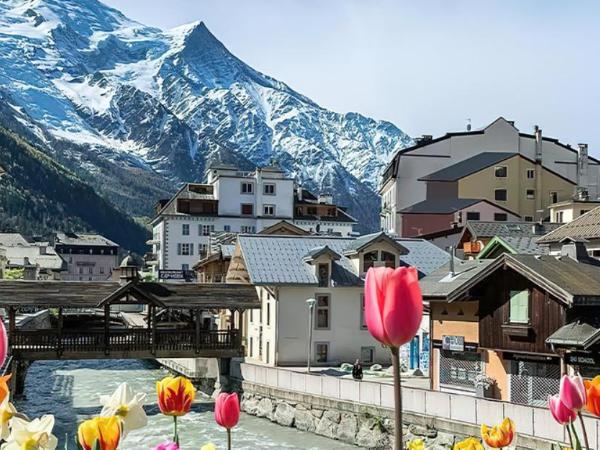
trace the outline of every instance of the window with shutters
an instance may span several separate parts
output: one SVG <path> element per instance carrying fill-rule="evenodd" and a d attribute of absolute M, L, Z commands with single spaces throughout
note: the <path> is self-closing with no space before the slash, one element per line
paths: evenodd
<path fill-rule="evenodd" d="M 512 323 L 525 324 L 529 323 L 529 290 L 523 290 L 521 291 L 510 291 L 509 318 L 509 322 Z"/>
<path fill-rule="evenodd" d="M 190 231 L 190 229 L 189 224 L 182 224 L 182 235 L 189 235 Z"/>
<path fill-rule="evenodd" d="M 199 225 L 199 234 L 203 236 L 208 236 L 213 232 L 215 228 L 214 225 Z"/>
<path fill-rule="evenodd" d="M 193 244 L 185 243 L 179 243 L 177 246 L 177 254 L 179 255 L 188 256 L 193 254 Z"/>
<path fill-rule="evenodd" d="M 324 294 L 320 294 L 316 296 L 317 302 L 315 311 L 316 317 L 315 329 L 330 329 L 330 299 L 329 295 Z"/>

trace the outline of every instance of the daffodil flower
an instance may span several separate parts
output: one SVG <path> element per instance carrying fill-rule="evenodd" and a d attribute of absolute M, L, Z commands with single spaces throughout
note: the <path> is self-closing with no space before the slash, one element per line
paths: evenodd
<path fill-rule="evenodd" d="M 6 442 L 1 447 L 2 450 L 55 450 L 57 446 L 58 442 L 57 438 L 51 433 L 54 426 L 54 416 L 50 415 L 45 415 L 30 422 L 14 416 L 10 421 L 11 432 Z"/>
<path fill-rule="evenodd" d="M 201 447 L 201 450 L 217 450 L 217 449 L 214 444 L 210 443 L 206 444 Z"/>
<path fill-rule="evenodd" d="M 9 423 L 12 418 L 17 414 L 17 411 L 13 404 L 9 402 L 8 396 L 0 404 L 0 440 L 6 441 L 10 434 L 10 430 Z"/>
<path fill-rule="evenodd" d="M 143 402 L 145 398 L 145 394 L 134 394 L 128 383 L 122 383 L 114 392 L 111 396 L 101 396 L 100 400 L 103 406 L 101 413 L 101 417 L 109 417 L 116 416 L 120 418 L 122 425 L 122 433 L 123 437 L 129 432 L 133 430 L 145 427 L 148 420 L 143 407 Z"/>

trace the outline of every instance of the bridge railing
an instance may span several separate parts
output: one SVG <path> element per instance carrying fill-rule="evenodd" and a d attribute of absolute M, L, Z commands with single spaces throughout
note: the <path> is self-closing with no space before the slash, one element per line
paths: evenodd
<path fill-rule="evenodd" d="M 124 329 L 122 330 L 111 330 L 108 334 L 108 341 L 104 330 L 65 330 L 61 333 L 56 330 L 16 330 L 9 334 L 10 347 L 13 353 L 24 352 L 29 353 L 58 351 L 58 353 L 73 352 L 124 351 L 182 351 L 197 352 L 203 350 L 233 350 L 239 347 L 238 330 L 201 330 L 199 334 L 192 330 L 159 330 L 154 331 L 146 329 Z"/>

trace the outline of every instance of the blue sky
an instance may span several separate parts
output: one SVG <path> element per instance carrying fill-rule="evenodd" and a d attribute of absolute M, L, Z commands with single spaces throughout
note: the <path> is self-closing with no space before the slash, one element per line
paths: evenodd
<path fill-rule="evenodd" d="M 525 1 L 426 0 L 420 1 L 366 0 L 102 0 L 135 20 L 165 29 L 202 19 L 211 31 L 237 56 L 255 68 L 280 80 L 327 108 L 340 112 L 355 111 L 379 119 L 389 120 L 411 135 L 435 134 L 464 129 L 468 117 L 476 128 L 485 125 L 500 115 L 515 121 L 520 130 L 530 132 L 536 123 L 542 127 L 544 134 L 574 145 L 580 142 L 590 143 L 590 153 L 600 157 L 600 77 L 598 73 L 600 49 L 600 2 L 588 1 L 531 0 Z"/>

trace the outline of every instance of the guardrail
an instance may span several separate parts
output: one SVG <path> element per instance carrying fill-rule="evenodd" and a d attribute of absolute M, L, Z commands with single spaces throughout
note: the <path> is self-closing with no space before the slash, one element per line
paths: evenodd
<path fill-rule="evenodd" d="M 568 437 L 563 428 L 555 422 L 547 408 L 521 405 L 495 400 L 479 398 L 472 396 L 414 388 L 402 387 L 403 410 L 420 415 L 477 426 L 483 423 L 490 425 L 499 423 L 505 417 L 510 417 L 516 424 L 518 433 L 529 437 L 559 442 L 566 442 Z M 393 385 L 385 383 L 349 379 L 317 374 L 310 374 L 283 368 L 268 367 L 254 364 L 242 363 L 240 367 L 243 380 L 269 387 L 342 401 L 354 402 L 370 406 L 390 409 L 394 407 Z M 600 433 L 599 420 L 590 416 L 584 416 L 591 448 L 597 449 L 600 441 Z"/>

